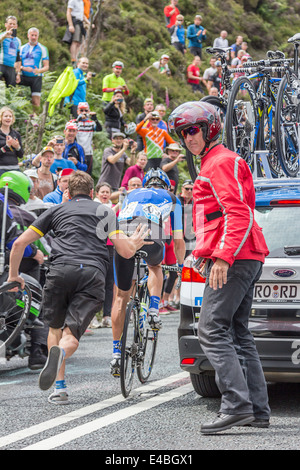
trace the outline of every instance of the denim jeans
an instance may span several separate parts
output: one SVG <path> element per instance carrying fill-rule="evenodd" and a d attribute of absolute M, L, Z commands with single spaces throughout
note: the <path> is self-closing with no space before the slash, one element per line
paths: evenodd
<path fill-rule="evenodd" d="M 227 414 L 236 414 L 253 413 L 256 418 L 269 419 L 270 412 L 266 382 L 264 376 L 261 364 L 253 337 L 248 327 L 248 322 L 252 303 L 254 286 L 261 274 L 262 268 L 262 262 L 254 260 L 236 260 L 229 269 L 227 275 L 227 284 L 215 291 L 209 287 L 208 282 L 210 271 L 213 264 L 210 260 L 207 270 L 207 278 L 200 315 L 198 330 L 198 337 L 203 350 L 216 372 L 216 382 L 222 395 L 221 401 L 220 412 Z"/>

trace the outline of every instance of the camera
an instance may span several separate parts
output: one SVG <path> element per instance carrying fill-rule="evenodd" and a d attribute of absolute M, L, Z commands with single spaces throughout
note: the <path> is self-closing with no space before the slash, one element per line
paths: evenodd
<path fill-rule="evenodd" d="M 129 143 L 128 148 L 130 149 L 132 146 L 134 142 L 134 140 L 132 139 L 128 139 Z"/>
<path fill-rule="evenodd" d="M 12 31 L 12 37 L 17 37 L 17 29 L 14 28 Z"/>
<path fill-rule="evenodd" d="M 96 75 L 96 73 L 94 72 L 92 72 L 92 77 L 95 77 Z"/>

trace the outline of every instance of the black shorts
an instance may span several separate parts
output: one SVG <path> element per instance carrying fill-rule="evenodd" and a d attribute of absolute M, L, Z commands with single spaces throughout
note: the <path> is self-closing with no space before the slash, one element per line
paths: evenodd
<path fill-rule="evenodd" d="M 79 340 L 82 335 L 97 312 L 100 311 L 105 295 L 105 276 L 102 271 L 92 266 L 57 264 L 50 267 L 43 290 L 42 307 L 45 322 L 52 328 L 58 329 L 60 328 L 69 327 L 73 335 Z"/>
<path fill-rule="evenodd" d="M 26 76 L 22 75 L 20 85 L 27 86 L 29 86 L 31 90 L 31 94 L 34 96 L 41 96 L 42 84 L 42 77 L 40 76 Z"/>
<path fill-rule="evenodd" d="M 12 86 L 16 86 L 16 75 L 15 68 L 1 64 L 0 65 L 0 74 L 3 78 L 7 87 L 10 85 Z"/>
<path fill-rule="evenodd" d="M 115 283 L 120 290 L 126 291 L 130 290 L 134 273 L 135 265 L 135 258 L 126 259 L 121 256 L 115 251 L 114 266 Z M 155 241 L 152 245 L 145 245 L 138 251 L 146 253 L 143 257 L 148 266 L 155 266 L 159 265 L 162 261 L 164 257 L 164 242 Z"/>

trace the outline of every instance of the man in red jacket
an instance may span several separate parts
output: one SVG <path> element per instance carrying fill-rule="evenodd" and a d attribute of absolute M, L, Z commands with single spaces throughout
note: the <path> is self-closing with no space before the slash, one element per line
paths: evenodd
<path fill-rule="evenodd" d="M 178 0 L 171 0 L 170 4 L 165 7 L 164 9 L 164 13 L 166 21 L 167 27 L 168 29 L 175 25 L 176 20 L 176 16 L 180 14 L 180 12 L 178 8 L 177 9 Z"/>
<path fill-rule="evenodd" d="M 199 101 L 185 103 L 174 110 L 169 118 L 169 129 L 175 130 L 183 145 L 194 155 L 200 156 L 201 170 L 194 184 L 193 193 L 194 202 L 193 219 L 196 236 L 196 247 L 193 253 L 198 260 L 202 260 L 200 271 L 207 277 L 198 327 L 198 337 L 203 350 L 216 373 L 216 382 L 222 395 L 220 410 L 216 419 L 201 426 L 201 432 L 207 434 L 215 433 L 236 426 L 249 425 L 259 427 L 268 427 L 270 411 L 266 383 L 254 340 L 248 328 L 248 322 L 252 304 L 254 284 L 258 281 L 268 249 L 261 230 L 254 219 L 255 196 L 252 175 L 245 161 L 235 153 L 230 151 L 218 142 L 221 126 L 219 115 L 215 107 L 207 103 Z"/>

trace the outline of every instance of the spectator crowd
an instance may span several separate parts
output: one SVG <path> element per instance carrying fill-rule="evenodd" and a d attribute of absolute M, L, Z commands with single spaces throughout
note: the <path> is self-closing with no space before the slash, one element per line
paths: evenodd
<path fill-rule="evenodd" d="M 164 118 L 168 107 L 162 103 L 154 103 L 152 96 L 144 97 L 143 107 L 134 122 L 127 122 L 126 115 L 127 111 L 126 100 L 131 92 L 125 78 L 126 71 L 123 61 L 115 60 L 111 65 L 111 72 L 103 77 L 102 94 L 104 122 L 100 122 L 87 101 L 87 87 L 93 75 L 89 70 L 89 59 L 85 56 L 87 36 L 92 28 L 92 5 L 90 0 L 68 0 L 66 15 L 66 31 L 62 41 L 69 45 L 72 68 L 77 84 L 73 94 L 65 98 L 63 105 L 70 107 L 70 120 L 65 123 L 64 132 L 55 132 L 45 147 L 24 166 L 23 138 L 15 128 L 15 113 L 8 105 L 0 109 L 0 175 L 12 171 L 24 172 L 30 180 L 31 188 L 30 197 L 26 204 L 26 209 L 37 214 L 55 204 L 68 204 L 68 182 L 71 175 L 78 170 L 93 174 L 93 135 L 98 132 L 105 132 L 112 143 L 103 150 L 100 174 L 96 175 L 95 201 L 108 205 L 118 212 L 126 193 L 141 187 L 145 172 L 151 168 L 161 168 L 168 176 L 171 182 L 171 190 L 179 197 L 184 208 L 186 242 L 189 254 L 193 248 L 194 236 L 191 222 L 192 194 L 193 182 L 188 179 L 180 182 L 180 162 L 184 162 L 185 156 L 184 150 L 170 135 Z M 39 113 L 44 74 L 49 70 L 49 55 L 47 47 L 40 42 L 40 31 L 34 26 L 27 31 L 28 42 L 22 45 L 18 35 L 18 19 L 14 16 L 7 16 L 5 20 L 5 30 L 0 36 L 0 71 L 6 87 L 24 86 L 30 89 L 33 109 Z M 202 70 L 202 64 L 205 59 L 204 49 L 207 44 L 207 29 L 202 14 L 195 14 L 193 22 L 186 27 L 178 0 L 172 0 L 164 9 L 165 23 L 170 35 L 170 45 L 183 55 L 190 53 L 193 58 L 186 71 L 186 82 L 194 93 L 218 95 L 222 79 L 221 63 L 212 56 L 209 61 L 209 66 Z M 247 43 L 240 34 L 233 45 L 229 46 L 227 31 L 222 30 L 212 43 L 214 47 L 228 48 L 227 62 L 229 66 L 237 67 L 250 57 Z M 114 295 L 113 270 L 111 266 L 108 274 L 102 326 L 110 326 L 110 313 Z M 178 307 L 178 292 L 174 292 L 174 279 L 163 298 L 161 313 L 169 312 Z M 171 76 L 170 55 L 164 54 L 151 66 L 160 74 Z M 113 258 L 113 245 L 107 242 L 111 262 Z M 168 246 L 168 259 L 174 259 L 172 247 Z M 95 318 L 93 325 L 100 326 Z"/>

